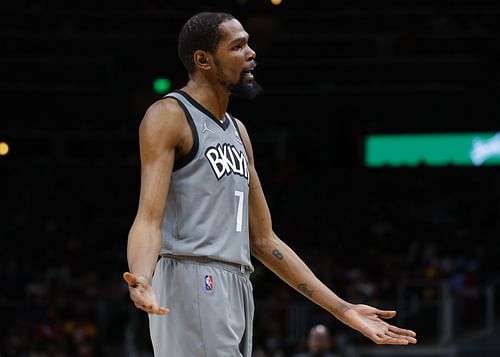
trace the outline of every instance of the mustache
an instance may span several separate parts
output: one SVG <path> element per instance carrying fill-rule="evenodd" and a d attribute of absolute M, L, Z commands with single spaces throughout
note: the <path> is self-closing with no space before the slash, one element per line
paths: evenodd
<path fill-rule="evenodd" d="M 249 67 L 253 69 L 250 70 L 253 71 L 257 68 L 258 64 L 258 62 L 254 60 L 252 61 L 251 61 L 249 66 L 247 68 Z M 245 69 L 241 71 L 242 74 L 249 71 L 248 69 Z"/>

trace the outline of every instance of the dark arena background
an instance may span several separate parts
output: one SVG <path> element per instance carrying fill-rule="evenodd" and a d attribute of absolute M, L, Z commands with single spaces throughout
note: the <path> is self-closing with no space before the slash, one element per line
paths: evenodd
<path fill-rule="evenodd" d="M 170 90 L 185 84 L 187 77 L 176 54 L 176 39 L 183 22 L 197 11 L 226 11 L 240 19 L 248 32 L 259 63 L 255 76 L 265 90 L 253 103 L 234 98 L 229 110 L 246 124 L 253 141 L 257 167 L 272 211 L 274 229 L 330 288 L 349 301 L 398 310 L 394 323 L 418 331 L 418 345 L 406 347 L 376 346 L 291 289 L 258 263 L 252 276 L 256 306 L 254 329 L 254 357 L 286 357 L 307 350 L 307 334 L 311 326 L 324 323 L 332 332 L 332 352 L 342 357 L 407 356 L 500 357 L 500 167 L 500 86 L 500 2 L 496 0 L 344 0 L 329 1 L 265 0 L 185 1 L 181 0 L 107 1 L 18 0 L 0 3 L 0 282 L 0 356 L 46 357 L 51 356 L 152 356 L 146 313 L 134 309 L 121 276 L 126 269 L 126 239 L 137 208 L 139 188 L 138 125 L 147 107 Z M 455 138 L 471 141 L 471 149 L 460 147 Z"/>

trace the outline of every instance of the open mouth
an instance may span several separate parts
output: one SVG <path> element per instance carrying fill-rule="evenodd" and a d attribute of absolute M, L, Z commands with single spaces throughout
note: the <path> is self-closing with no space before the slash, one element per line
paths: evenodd
<path fill-rule="evenodd" d="M 254 78 L 253 74 L 253 70 L 246 70 L 242 72 L 242 77 L 247 80 L 253 80 Z"/>

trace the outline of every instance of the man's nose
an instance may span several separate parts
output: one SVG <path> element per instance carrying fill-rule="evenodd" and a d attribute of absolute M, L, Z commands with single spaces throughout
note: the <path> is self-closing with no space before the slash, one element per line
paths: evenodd
<path fill-rule="evenodd" d="M 249 52 L 248 50 L 247 60 L 250 61 L 255 60 L 256 56 L 256 52 L 249 46 L 248 45 Z"/>

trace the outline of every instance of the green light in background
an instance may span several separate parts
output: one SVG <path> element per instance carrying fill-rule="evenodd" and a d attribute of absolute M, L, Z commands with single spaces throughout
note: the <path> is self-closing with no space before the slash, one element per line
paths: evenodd
<path fill-rule="evenodd" d="M 465 166 L 500 165 L 500 133 L 456 133 L 434 134 L 407 134 L 385 135 L 371 135 L 366 138 L 365 145 L 365 164 L 369 167 L 396 166 L 417 166 L 421 164 L 432 166 L 444 166 L 448 165 Z"/>
<path fill-rule="evenodd" d="M 164 94 L 168 92 L 170 90 L 171 86 L 171 80 L 167 78 L 156 78 L 153 82 L 153 87 L 154 91 L 158 94 Z"/>

